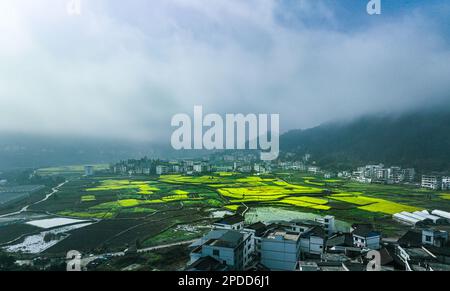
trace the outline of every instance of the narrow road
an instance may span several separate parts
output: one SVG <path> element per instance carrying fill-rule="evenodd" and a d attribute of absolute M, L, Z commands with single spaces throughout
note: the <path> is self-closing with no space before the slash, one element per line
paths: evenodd
<path fill-rule="evenodd" d="M 157 246 L 140 249 L 136 252 L 141 253 L 143 253 L 156 250 L 167 248 L 175 246 L 179 246 L 189 244 L 191 244 L 197 241 L 199 239 L 193 239 L 195 240 L 184 241 L 175 243 L 160 245 Z"/>
<path fill-rule="evenodd" d="M 66 184 L 69 181 L 65 181 L 65 182 L 60 184 L 52 189 L 53 190 L 42 199 L 34 203 L 27 205 L 20 210 L 18 211 L 2 215 L 0 215 L 0 218 L 3 218 L 21 214 L 22 213 L 27 212 L 29 207 L 43 202 L 46 201 L 52 196 L 58 192 L 59 192 L 59 188 Z"/>

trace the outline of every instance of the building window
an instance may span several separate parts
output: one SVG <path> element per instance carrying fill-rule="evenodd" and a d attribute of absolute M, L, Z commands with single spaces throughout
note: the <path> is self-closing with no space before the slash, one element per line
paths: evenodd
<path fill-rule="evenodd" d="M 427 242 L 431 242 L 431 236 L 426 236 L 426 238 L 425 238 Z"/>
<path fill-rule="evenodd" d="M 218 250 L 213 250 L 213 256 L 215 256 L 219 257 L 220 255 L 220 251 Z"/>

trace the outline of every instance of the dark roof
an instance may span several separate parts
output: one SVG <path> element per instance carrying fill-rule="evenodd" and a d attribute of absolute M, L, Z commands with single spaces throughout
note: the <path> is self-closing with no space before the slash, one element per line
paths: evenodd
<path fill-rule="evenodd" d="M 236 247 L 242 242 L 243 234 L 237 231 L 227 231 L 227 232 L 223 234 L 220 238 L 216 239 L 213 239 L 209 240 L 207 244 L 212 245 L 219 247 L 234 248 Z"/>
<path fill-rule="evenodd" d="M 326 238 L 327 234 L 326 233 L 322 227 L 315 227 L 310 230 L 306 232 L 301 235 L 302 238 L 308 238 L 312 236 L 323 238 L 323 239 Z"/>
<path fill-rule="evenodd" d="M 187 271 L 226 271 L 228 270 L 228 266 L 209 256 L 205 257 L 202 257 L 186 268 Z"/>
<path fill-rule="evenodd" d="M 200 239 L 191 244 L 190 247 L 194 247 L 194 248 L 202 245 L 207 241 L 211 240 L 212 239 L 218 239 L 224 235 L 228 230 L 224 229 L 216 229 L 211 231 L 205 235 Z"/>
<path fill-rule="evenodd" d="M 409 256 L 412 262 L 421 262 L 424 260 L 426 260 L 433 259 L 433 258 L 428 252 L 421 248 L 404 248 L 405 251 Z"/>
<path fill-rule="evenodd" d="M 326 245 L 327 247 L 342 246 L 346 246 L 350 247 L 354 245 L 353 244 L 352 235 L 349 233 L 339 233 L 327 239 Z"/>
<path fill-rule="evenodd" d="M 369 225 L 358 225 L 359 226 L 356 226 L 354 231 L 351 234 L 363 237 L 371 237 L 380 235 L 381 234 L 373 230 L 373 228 Z"/>
<path fill-rule="evenodd" d="M 255 233 L 257 236 L 262 234 L 269 228 L 265 224 L 261 222 L 256 222 L 258 223 L 255 223 L 245 227 L 245 228 L 250 229 L 255 231 Z"/>
<path fill-rule="evenodd" d="M 229 216 L 226 216 L 223 218 L 217 221 L 216 222 L 216 223 L 221 224 L 232 225 L 243 222 L 244 221 L 244 217 L 240 215 L 233 215 Z"/>
<path fill-rule="evenodd" d="M 306 226 L 310 227 L 315 226 L 321 226 L 322 224 L 316 221 L 312 220 L 298 219 L 294 219 L 296 220 L 292 220 L 291 223 L 295 223 L 297 225 L 302 226 Z"/>
<path fill-rule="evenodd" d="M 428 247 L 428 245 L 423 247 L 426 249 L 434 255 L 437 256 L 441 256 L 450 257 L 450 247 L 438 247 L 429 245 Z"/>
<path fill-rule="evenodd" d="M 338 262 L 342 263 L 343 262 L 350 261 L 350 259 L 347 255 L 343 254 L 323 253 L 321 257 L 324 263 L 325 262 Z"/>
<path fill-rule="evenodd" d="M 403 247 L 420 247 L 422 244 L 422 235 L 421 233 L 417 231 L 409 230 L 398 240 L 398 244 Z"/>
<path fill-rule="evenodd" d="M 344 262 L 345 267 L 350 271 L 358 271 L 358 272 L 362 271 L 366 271 L 367 269 L 367 265 L 360 263 L 348 262 Z"/>

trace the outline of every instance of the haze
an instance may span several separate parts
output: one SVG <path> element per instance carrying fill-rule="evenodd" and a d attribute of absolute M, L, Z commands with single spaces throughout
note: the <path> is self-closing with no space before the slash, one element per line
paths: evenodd
<path fill-rule="evenodd" d="M 299 0 L 295 1 L 247 0 L 178 0 L 156 1 L 82 0 L 82 15 L 70 17 L 66 11 L 66 0 L 1 0 L 0 8 L 0 132 L 58 136 L 116 138 L 170 142 L 170 118 L 177 113 L 192 113 L 195 105 L 202 105 L 206 113 L 280 113 L 282 130 L 311 127 L 326 121 L 377 112 L 401 112 L 431 105 L 449 105 L 450 80 L 449 3 L 445 1 L 406 1 L 404 6 L 386 1 L 381 16 L 368 16 L 365 10 L 366 0 L 355 0 L 353 7 L 344 1 Z"/>

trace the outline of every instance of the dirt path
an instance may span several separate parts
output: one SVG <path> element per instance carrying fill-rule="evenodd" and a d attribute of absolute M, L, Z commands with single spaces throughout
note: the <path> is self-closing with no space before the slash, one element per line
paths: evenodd
<path fill-rule="evenodd" d="M 52 196 L 58 192 L 59 192 L 59 188 L 65 185 L 69 181 L 65 181 L 65 182 L 51 189 L 53 190 L 42 199 L 34 203 L 27 205 L 20 210 L 18 211 L 2 215 L 0 215 L 0 218 L 3 218 L 21 214 L 22 213 L 27 212 L 29 207 L 46 201 Z"/>

